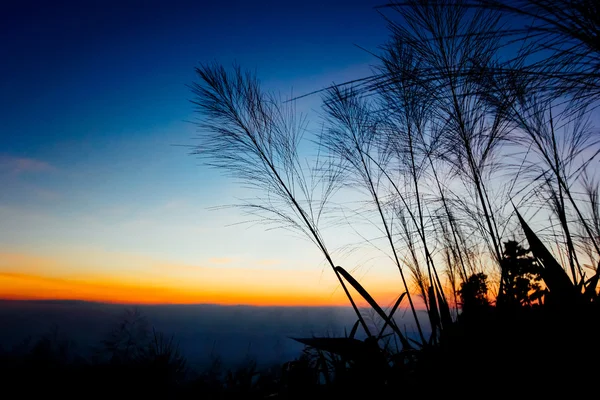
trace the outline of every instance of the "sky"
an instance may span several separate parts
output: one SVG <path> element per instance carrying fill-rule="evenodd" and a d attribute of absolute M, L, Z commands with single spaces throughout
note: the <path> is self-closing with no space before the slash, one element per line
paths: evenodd
<path fill-rule="evenodd" d="M 194 66 L 215 61 L 229 67 L 233 62 L 256 72 L 266 90 L 300 94 L 366 75 L 376 59 L 364 49 L 375 51 L 388 37 L 384 19 L 373 9 L 380 1 L 154 1 L 11 1 L 0 4 L 0 272 L 0 299 L 71 299 L 127 303 L 202 303 L 268 305 L 346 305 L 345 297 L 315 246 L 286 232 L 265 230 L 264 226 L 235 225 L 247 218 L 237 209 L 213 209 L 233 203 L 245 193 L 237 183 L 202 165 L 186 146 L 195 145 L 194 112 L 189 85 L 196 81 Z M 400 293 L 400 279 L 393 270 L 388 274 L 363 274 L 361 282 L 379 298 L 390 302 Z M 313 118 L 319 106 L 319 96 L 311 96 L 300 101 L 299 108 Z"/>

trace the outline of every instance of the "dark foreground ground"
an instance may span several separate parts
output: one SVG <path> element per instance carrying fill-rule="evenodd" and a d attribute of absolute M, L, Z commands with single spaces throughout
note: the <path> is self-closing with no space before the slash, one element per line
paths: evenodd
<path fill-rule="evenodd" d="M 67 339 L 57 334 L 50 334 L 2 352 L 0 359 L 0 383 L 6 393 L 17 393 L 24 398 L 43 395 L 67 398 L 95 398 L 99 396 L 149 398 L 265 399 L 390 397 L 401 398 L 408 396 L 482 398 L 547 396 L 565 392 L 570 397 L 597 393 L 596 384 L 600 352 L 596 343 L 598 335 L 598 305 L 592 304 L 580 309 L 521 309 L 501 312 L 492 307 L 482 312 L 464 315 L 451 325 L 445 327 L 441 336 L 428 344 L 399 350 L 392 346 L 391 337 L 384 338 L 376 345 L 372 341 L 346 338 L 342 335 L 305 347 L 287 362 L 261 364 L 249 357 L 235 366 L 224 366 L 218 356 L 212 356 L 210 363 L 201 369 L 192 367 L 171 337 L 154 330 L 144 337 L 137 336 L 135 315 L 102 340 L 102 350 L 84 357 L 80 355 Z"/>

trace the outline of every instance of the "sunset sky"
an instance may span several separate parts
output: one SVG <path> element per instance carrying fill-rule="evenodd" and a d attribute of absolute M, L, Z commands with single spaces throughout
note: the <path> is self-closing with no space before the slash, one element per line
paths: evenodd
<path fill-rule="evenodd" d="M 345 297 L 314 244 L 283 231 L 268 231 L 257 225 L 232 225 L 246 218 L 236 209 L 210 209 L 233 203 L 246 193 L 235 182 L 204 166 L 182 146 L 197 145 L 189 84 L 195 81 L 194 67 L 206 62 L 237 63 L 246 68 L 255 69 L 265 88 L 286 93 L 305 93 L 367 74 L 375 59 L 356 44 L 375 52 L 387 37 L 385 22 L 372 7 L 382 3 L 374 0 L 350 1 L 120 1 L 44 2 L 10 1 L 0 7 L 0 194 L 0 298 L 48 298 L 140 303 L 192 303 L 298 305 L 346 305 Z M 353 265 L 365 286 L 386 304 L 400 294 L 400 277 L 390 264 L 378 269 Z M 318 123 L 319 96 L 303 99 L 298 106 Z"/>

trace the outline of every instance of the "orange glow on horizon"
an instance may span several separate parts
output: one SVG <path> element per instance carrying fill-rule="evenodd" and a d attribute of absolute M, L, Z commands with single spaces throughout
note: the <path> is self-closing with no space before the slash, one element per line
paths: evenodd
<path fill-rule="evenodd" d="M 276 291 L 260 292 L 250 289 L 245 291 L 209 290 L 171 287 L 167 286 L 135 285 L 122 282 L 73 280 L 21 274 L 0 273 L 0 298 L 11 300 L 78 300 L 111 303 L 136 304 L 205 304 L 238 305 L 243 304 L 261 306 L 275 305 L 284 306 L 338 306 L 347 305 L 345 299 L 335 295 L 329 297 L 308 292 L 294 292 L 280 293 Z"/>
<path fill-rule="evenodd" d="M 321 277 L 320 269 L 270 269 L 231 267 L 225 268 L 178 265 L 150 260 L 136 260 L 145 267 L 135 267 L 107 270 L 82 266 L 78 269 L 72 268 L 62 260 L 51 257 L 43 257 L 12 253 L 0 253 L 0 299 L 13 300 L 77 300 L 108 303 L 131 304 L 210 304 L 233 305 L 275 306 L 351 306 L 348 300 L 333 275 Z M 383 308 L 390 306 L 399 295 L 398 284 L 387 279 L 371 279 L 360 280 Z M 132 259 L 125 255 L 114 259 L 106 258 L 106 265 L 132 265 Z M 350 289 L 357 306 L 368 306 L 359 295 Z M 414 295 L 414 300 L 418 308 L 421 301 Z M 403 306 L 408 306 L 405 299 Z"/>
<path fill-rule="evenodd" d="M 65 279 L 22 274 L 0 273 L 0 299 L 9 300 L 77 300 L 106 303 L 131 304 L 208 304 L 231 305 L 272 306 L 305 306 L 309 307 L 332 306 L 351 306 L 341 289 L 334 293 L 301 291 L 293 292 L 258 292 L 254 290 L 238 291 L 214 290 L 210 291 L 194 290 L 163 286 L 144 286 L 115 282 L 89 281 Z M 357 295 L 352 295 L 358 306 L 363 307 L 368 305 Z M 389 298 L 393 300 L 392 295 L 380 294 L 380 298 Z M 387 305 L 381 301 L 382 306 Z"/>

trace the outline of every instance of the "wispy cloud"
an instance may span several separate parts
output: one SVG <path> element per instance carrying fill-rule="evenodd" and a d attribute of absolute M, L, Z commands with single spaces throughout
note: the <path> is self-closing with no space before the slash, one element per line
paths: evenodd
<path fill-rule="evenodd" d="M 0 155 L 0 172 L 15 174 L 30 173 L 36 173 L 51 172 L 56 170 L 56 167 L 44 161 L 31 158 L 8 156 L 10 155 Z"/>

